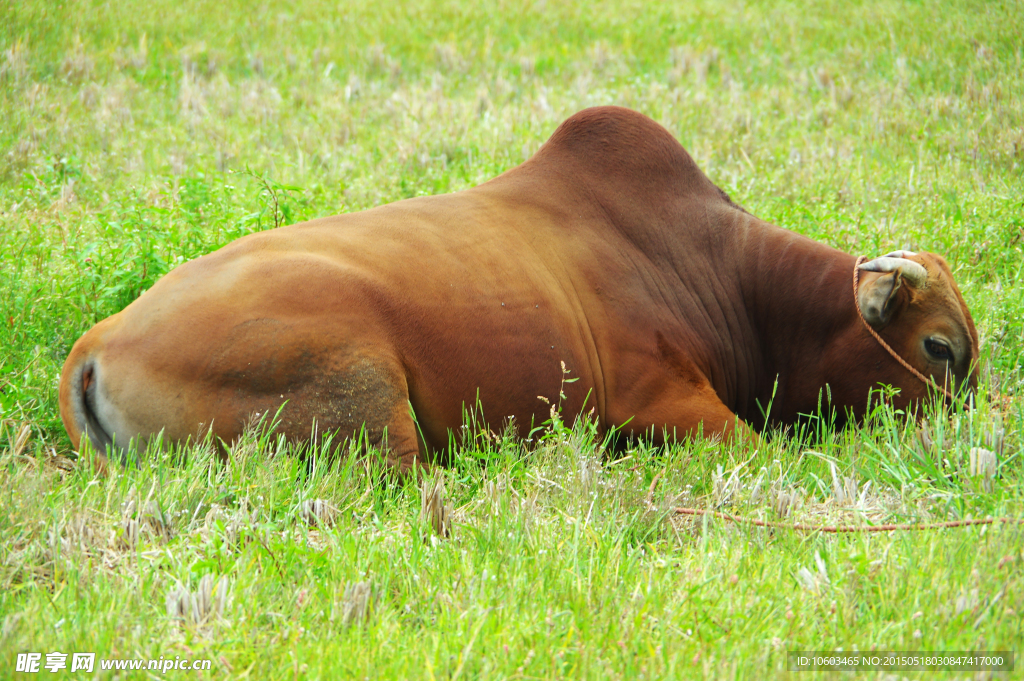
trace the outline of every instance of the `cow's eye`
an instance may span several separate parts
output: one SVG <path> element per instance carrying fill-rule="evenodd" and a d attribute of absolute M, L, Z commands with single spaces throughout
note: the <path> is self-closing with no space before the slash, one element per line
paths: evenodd
<path fill-rule="evenodd" d="M 953 355 L 949 346 L 943 342 L 928 338 L 925 342 L 925 348 L 931 357 L 939 361 L 949 362 L 953 360 Z"/>

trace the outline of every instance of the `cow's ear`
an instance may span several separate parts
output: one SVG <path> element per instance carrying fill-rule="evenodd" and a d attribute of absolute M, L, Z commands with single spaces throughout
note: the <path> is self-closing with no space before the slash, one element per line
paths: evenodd
<path fill-rule="evenodd" d="M 862 314 L 867 322 L 874 327 L 884 327 L 890 322 L 896 305 L 896 295 L 902 284 L 901 270 L 896 270 L 884 274 L 864 273 L 858 290 L 858 300 Z"/>

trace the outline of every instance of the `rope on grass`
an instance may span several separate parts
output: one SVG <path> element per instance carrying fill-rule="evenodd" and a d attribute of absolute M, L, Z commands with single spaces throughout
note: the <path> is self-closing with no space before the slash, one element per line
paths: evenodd
<path fill-rule="evenodd" d="M 994 518 L 972 519 L 931 523 L 908 523 L 856 526 L 844 525 L 814 525 L 761 520 L 728 514 L 712 510 L 683 507 L 676 507 L 673 512 L 678 515 L 703 516 L 708 515 L 733 522 L 771 528 L 793 530 L 803 532 L 846 533 L 928 530 L 994 524 L 998 523 L 1024 525 L 1024 518 L 998 517 Z"/>

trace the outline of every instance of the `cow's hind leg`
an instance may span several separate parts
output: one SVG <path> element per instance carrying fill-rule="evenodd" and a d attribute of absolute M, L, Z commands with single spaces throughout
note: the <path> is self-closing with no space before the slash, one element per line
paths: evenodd
<path fill-rule="evenodd" d="M 418 432 L 410 406 L 408 385 L 404 371 L 399 362 L 390 358 L 359 355 L 350 355 L 330 369 L 323 371 L 291 395 L 286 395 L 288 402 L 282 411 L 279 429 L 291 438 L 308 438 L 314 426 L 320 435 L 335 433 L 345 438 L 360 438 L 365 445 L 379 448 L 386 454 L 388 465 L 402 475 L 429 465 L 428 452 Z"/>

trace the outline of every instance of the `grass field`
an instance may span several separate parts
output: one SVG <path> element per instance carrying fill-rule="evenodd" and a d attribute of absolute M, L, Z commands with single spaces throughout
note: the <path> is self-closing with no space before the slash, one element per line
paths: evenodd
<path fill-rule="evenodd" d="M 929 532 L 835 535 L 759 528 L 673 514 L 675 506 L 694 506 L 771 520 L 865 524 L 1024 515 L 1022 449 L 1024 164 L 1024 4 L 1017 2 L 711 2 L 407 2 L 117 3 L 28 1 L 0 3 L 0 679 L 15 675 L 16 654 L 95 652 L 98 658 L 209 658 L 213 678 L 771 678 L 787 676 L 787 650 L 1017 650 L 1024 636 L 1024 526 L 998 525 Z M 949 259 L 982 336 L 982 381 L 977 410 L 952 416 L 930 414 L 931 447 L 901 415 L 879 408 L 863 426 L 810 438 L 768 437 L 755 452 L 696 441 L 657 452 L 641 446 L 612 460 L 587 425 L 564 414 L 532 445 L 478 432 L 442 476 L 452 535 L 441 540 L 421 514 L 421 490 L 383 481 L 371 462 L 349 457 L 309 471 L 272 437 L 253 431 L 221 465 L 206 446 L 194 449 L 183 466 L 170 453 L 103 477 L 71 451 L 57 411 L 57 375 L 73 342 L 95 322 L 121 309 L 172 267 L 257 229 L 475 185 L 525 160 L 572 112 L 596 104 L 628 105 L 660 121 L 688 148 L 708 175 L 755 215 L 853 253 L 875 255 L 897 248 L 932 250 Z M 971 475 L 970 449 L 997 451 L 995 476 Z M 158 678 L 198 674 L 98 671 L 99 678 Z M 961 671 L 942 678 L 989 678 Z"/>

